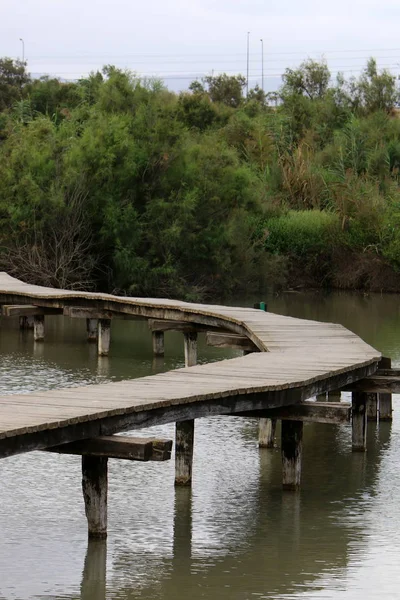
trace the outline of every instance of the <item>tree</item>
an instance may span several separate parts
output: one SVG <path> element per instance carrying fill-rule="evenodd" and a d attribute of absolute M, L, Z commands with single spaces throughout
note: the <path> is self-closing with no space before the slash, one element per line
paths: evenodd
<path fill-rule="evenodd" d="M 236 108 L 240 105 L 243 99 L 243 89 L 246 85 L 246 81 L 245 77 L 241 75 L 229 76 L 225 73 L 217 76 L 206 76 L 202 81 L 208 86 L 206 91 L 212 102 L 219 102 L 227 105 L 231 107 Z M 198 93 L 205 90 L 204 86 L 194 81 L 189 88 L 196 93 Z"/>
<path fill-rule="evenodd" d="M 305 96 L 312 100 L 323 97 L 327 92 L 331 75 L 326 62 L 318 62 L 310 59 L 303 62 L 298 69 L 287 68 L 283 77 L 284 84 L 281 89 L 281 93 L 282 97 L 294 95 L 298 95 Z"/>
<path fill-rule="evenodd" d="M 5 56 L 5 58 L 0 58 L 0 111 L 11 107 L 15 101 L 21 99 L 24 86 L 30 81 L 30 78 L 26 71 L 26 63 L 19 60 L 14 60 Z"/>

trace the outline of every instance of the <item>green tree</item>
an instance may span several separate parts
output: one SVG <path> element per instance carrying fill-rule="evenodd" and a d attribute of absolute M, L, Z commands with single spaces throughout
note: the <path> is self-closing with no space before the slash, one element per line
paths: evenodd
<path fill-rule="evenodd" d="M 5 56 L 5 58 L 0 58 L 0 111 L 11 107 L 15 101 L 21 99 L 22 97 L 24 87 L 30 80 L 30 78 L 26 71 L 26 63 L 19 60 L 14 60 Z"/>
<path fill-rule="evenodd" d="M 312 100 L 324 97 L 328 89 L 331 75 L 327 65 L 324 61 L 320 62 L 310 59 L 305 61 L 296 69 L 287 68 L 283 76 L 283 85 L 281 89 L 281 94 L 284 98 L 292 95 L 305 96 Z"/>

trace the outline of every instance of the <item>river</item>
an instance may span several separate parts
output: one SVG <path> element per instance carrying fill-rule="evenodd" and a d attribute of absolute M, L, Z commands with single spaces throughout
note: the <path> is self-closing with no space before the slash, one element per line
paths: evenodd
<path fill-rule="evenodd" d="M 109 540 L 88 544 L 81 488 L 80 458 L 36 452 L 0 460 L 0 599 L 164 600 L 341 599 L 397 598 L 400 582 L 398 559 L 400 552 L 400 420 L 395 409 L 393 424 L 369 425 L 367 454 L 352 454 L 350 427 L 309 424 L 304 429 L 302 491 L 298 494 L 281 492 L 280 450 L 258 450 L 256 421 L 225 416 L 196 420 L 193 488 L 174 490 L 174 461 L 141 464 L 115 460 L 109 464 Z M 166 361 L 153 361 L 150 335 L 145 322 L 113 321 L 111 357 L 98 359 L 94 346 L 86 343 L 83 321 L 51 316 L 46 321 L 46 342 L 34 345 L 31 332 L 21 333 L 14 322 L 2 322 L 0 333 L 0 394 L 17 393 L 79 384 L 138 377 L 162 370 L 183 366 L 183 342 L 180 333 L 166 334 Z M 400 363 L 400 305 L 398 295 L 294 294 L 268 298 L 269 310 L 286 315 L 342 323 L 392 359 L 395 366 Z M 238 354 L 233 351 L 208 348 L 200 339 L 199 358 L 202 363 Z M 165 437 L 173 436 L 173 424 L 143 431 Z"/>

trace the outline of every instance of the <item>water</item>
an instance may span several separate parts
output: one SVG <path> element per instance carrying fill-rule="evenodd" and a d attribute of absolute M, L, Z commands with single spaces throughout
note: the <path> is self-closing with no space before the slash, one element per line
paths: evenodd
<path fill-rule="evenodd" d="M 258 450 L 256 421 L 229 417 L 197 420 L 196 425 L 193 490 L 173 488 L 173 461 L 144 464 L 110 460 L 109 533 L 107 543 L 87 543 L 87 532 L 80 487 L 80 458 L 37 452 L 0 460 L 0 599 L 169 600 L 326 599 L 394 599 L 399 588 L 400 516 L 400 420 L 395 411 L 393 424 L 369 426 L 367 455 L 351 454 L 350 430 L 347 426 L 305 425 L 302 489 L 299 494 L 281 493 L 280 451 Z M 98 359 L 94 347 L 85 343 L 84 322 L 56 317 L 47 319 L 47 342 L 34 346 L 31 333 L 23 334 L 12 323 L 3 324 L 0 333 L 0 394 L 135 377 L 183 365 L 183 345 L 181 334 L 166 334 L 166 362 L 153 361 L 150 336 L 146 323 L 113 322 L 112 352 L 109 359 Z M 395 365 L 400 362 L 400 313 L 398 296 L 378 296 L 290 294 L 269 300 L 269 310 L 301 317 L 341 322 L 393 359 Z M 200 359 L 205 362 L 238 353 L 207 348 L 202 341 L 199 348 Z M 173 424 L 145 431 L 165 437 L 173 436 Z"/>

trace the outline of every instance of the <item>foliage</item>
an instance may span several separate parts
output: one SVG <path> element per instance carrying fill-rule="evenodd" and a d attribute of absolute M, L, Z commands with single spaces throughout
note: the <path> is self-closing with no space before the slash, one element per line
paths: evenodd
<path fill-rule="evenodd" d="M 0 267 L 27 280 L 48 285 L 74 288 L 93 287 L 121 293 L 176 296 L 199 300 L 207 296 L 254 290 L 273 283 L 282 288 L 295 277 L 326 283 L 352 281 L 350 276 L 340 277 L 339 257 L 362 256 L 363 276 L 353 281 L 373 281 L 364 274 L 370 256 L 400 271 L 400 121 L 396 111 L 398 92 L 394 78 L 371 61 L 358 79 L 332 81 L 326 64 L 308 60 L 297 69 L 287 69 L 280 92 L 273 98 L 256 87 L 243 99 L 244 77 L 220 75 L 191 83 L 190 92 L 171 93 L 157 79 L 148 81 L 111 66 L 74 83 L 45 78 L 30 80 L 22 63 L 3 58 L 0 67 Z"/>

